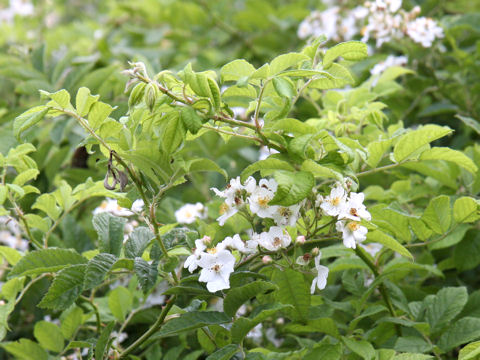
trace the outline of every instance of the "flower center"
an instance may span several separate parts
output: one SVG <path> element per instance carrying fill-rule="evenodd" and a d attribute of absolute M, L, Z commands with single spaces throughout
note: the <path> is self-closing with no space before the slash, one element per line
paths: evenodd
<path fill-rule="evenodd" d="M 216 247 L 212 247 L 214 248 L 208 248 L 207 251 L 209 254 L 216 254 L 217 252 L 217 251 Z"/>
<path fill-rule="evenodd" d="M 260 207 L 265 208 L 267 207 L 270 200 L 268 197 L 263 197 L 258 199 L 258 204 L 259 202 Z"/>
<path fill-rule="evenodd" d="M 275 237 L 273 243 L 274 246 L 277 247 L 281 245 L 281 239 L 279 237 Z"/>
<path fill-rule="evenodd" d="M 221 265 L 217 264 L 215 264 L 211 269 L 216 272 L 219 272 L 221 268 Z"/>
<path fill-rule="evenodd" d="M 226 203 L 222 203 L 220 206 L 219 213 L 222 215 L 226 213 L 227 211 L 228 213 L 229 207 Z"/>
<path fill-rule="evenodd" d="M 356 208 L 351 208 L 350 210 L 350 214 L 354 216 L 358 216 L 358 213 Z"/>
<path fill-rule="evenodd" d="M 338 206 L 340 204 L 341 200 L 341 198 L 340 197 L 336 197 L 332 199 L 331 198 L 330 203 L 334 206 Z"/>
<path fill-rule="evenodd" d="M 285 207 L 281 207 L 279 211 L 280 215 L 284 217 L 288 217 L 292 214 L 291 210 Z"/>
<path fill-rule="evenodd" d="M 360 226 L 358 222 L 353 221 L 349 223 L 348 222 L 347 228 L 348 226 L 349 230 L 353 232 L 358 230 Z"/>

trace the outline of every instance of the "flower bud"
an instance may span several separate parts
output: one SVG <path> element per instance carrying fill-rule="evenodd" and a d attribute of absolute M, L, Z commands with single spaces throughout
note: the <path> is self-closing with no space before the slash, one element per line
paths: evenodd
<path fill-rule="evenodd" d="M 301 235 L 299 236 L 297 236 L 296 241 L 296 243 L 300 245 L 304 244 L 306 240 L 305 241 L 305 236 Z"/>
<path fill-rule="evenodd" d="M 272 263 L 273 260 L 272 260 L 271 256 L 267 255 L 266 255 L 262 257 L 262 261 L 264 264 L 268 264 Z"/>
<path fill-rule="evenodd" d="M 286 322 L 285 321 L 283 317 L 278 318 L 275 322 L 276 324 L 277 325 L 282 325 Z"/>
<path fill-rule="evenodd" d="M 202 242 L 206 245 L 209 245 L 211 242 L 211 237 L 206 235 L 202 238 Z"/>
<path fill-rule="evenodd" d="M 312 256 L 316 257 L 317 256 L 319 255 L 320 251 L 318 247 L 316 247 L 312 249 L 311 252 Z"/>
<path fill-rule="evenodd" d="M 151 113 L 152 111 L 156 101 L 158 94 L 159 96 L 159 90 L 155 84 L 154 83 L 150 83 L 146 85 L 145 92 L 145 102 L 150 111 Z"/>

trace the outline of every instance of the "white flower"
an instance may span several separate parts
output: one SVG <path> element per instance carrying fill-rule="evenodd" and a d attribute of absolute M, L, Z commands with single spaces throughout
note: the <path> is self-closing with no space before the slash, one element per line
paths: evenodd
<path fill-rule="evenodd" d="M 324 212 L 328 215 L 333 216 L 337 216 L 342 213 L 346 204 L 347 195 L 343 187 L 337 184 L 331 191 L 330 195 L 324 198 L 320 206 Z"/>
<path fill-rule="evenodd" d="M 265 146 L 261 146 L 259 150 L 259 160 L 263 160 L 267 158 L 272 154 L 275 154 L 280 152 L 274 149 L 271 149 Z"/>
<path fill-rule="evenodd" d="M 215 192 L 216 195 L 225 199 L 225 202 L 221 205 L 220 210 L 221 215 L 217 220 L 222 227 L 227 219 L 234 215 L 238 212 L 239 208 L 245 204 L 246 197 L 252 193 L 253 193 L 256 188 L 256 180 L 252 177 L 248 177 L 244 185 L 241 184 L 240 177 L 234 178 L 236 179 L 231 179 L 225 190 L 221 191 L 216 188 L 211 188 L 211 190 Z"/>
<path fill-rule="evenodd" d="M 112 214 L 112 215 L 119 216 L 127 217 L 133 215 L 133 212 L 129 210 L 118 205 L 118 201 L 115 199 L 113 199 L 108 198 L 103 201 L 102 202 L 99 207 L 95 208 L 93 212 L 94 215 L 99 213 L 108 212 Z"/>
<path fill-rule="evenodd" d="M 363 249 L 373 257 L 375 257 L 378 252 L 382 250 L 383 246 L 382 244 L 376 243 L 369 243 L 365 244 L 359 244 Z"/>
<path fill-rule="evenodd" d="M 216 251 L 212 249 L 211 253 L 203 253 L 197 264 L 202 268 L 199 279 L 200 282 L 206 282 L 208 291 L 213 293 L 220 290 L 227 289 L 230 287 L 229 279 L 230 275 L 234 270 L 235 258 L 228 250 L 222 250 Z"/>
<path fill-rule="evenodd" d="M 144 201 L 141 199 L 137 199 L 132 203 L 131 210 L 136 213 L 138 213 L 142 212 L 144 205 Z"/>
<path fill-rule="evenodd" d="M 209 237 L 203 237 L 204 238 L 195 240 L 195 247 L 193 250 L 193 254 L 188 257 L 185 261 L 184 266 L 184 268 L 188 268 L 188 271 L 191 273 L 196 270 L 198 266 L 198 262 L 207 247 L 206 244 L 210 239 Z M 205 238 L 208 238 L 208 241 L 206 241 L 207 239 Z"/>
<path fill-rule="evenodd" d="M 436 38 L 444 38 L 443 29 L 437 25 L 437 24 L 433 19 L 424 17 L 420 17 L 408 23 L 406 31 L 408 35 L 414 42 L 419 43 L 424 47 L 430 47 Z"/>
<path fill-rule="evenodd" d="M 272 215 L 272 217 L 278 226 L 295 226 L 299 216 L 299 212 L 302 204 L 297 204 L 288 207 L 276 206 L 276 210 Z"/>
<path fill-rule="evenodd" d="M 351 192 L 342 212 L 338 215 L 340 219 L 348 219 L 356 221 L 360 221 L 362 219 L 371 220 L 371 215 L 363 204 L 364 198 L 364 193 L 357 193 Z"/>
<path fill-rule="evenodd" d="M 268 206 L 269 202 L 273 199 L 278 185 L 274 179 L 267 180 L 265 179 L 261 179 L 258 185 L 251 195 L 247 198 L 250 205 L 251 212 L 262 218 L 272 218 L 274 213 L 277 211 L 277 206 Z"/>
<path fill-rule="evenodd" d="M 403 66 L 407 64 L 408 60 L 409 59 L 405 56 L 397 56 L 389 55 L 385 60 L 376 64 L 369 72 L 373 75 L 378 75 L 382 73 L 387 69 L 394 66 Z"/>
<path fill-rule="evenodd" d="M 248 233 L 249 233 L 250 238 L 251 239 L 246 241 L 246 252 L 250 253 L 254 253 L 257 252 L 260 241 L 260 234 L 254 232 L 250 230 Z"/>
<path fill-rule="evenodd" d="M 222 242 L 217 245 L 217 249 L 230 249 L 237 250 L 243 253 L 249 252 L 241 238 L 239 234 L 236 234 L 232 237 L 226 237 Z"/>
<path fill-rule="evenodd" d="M 339 220 L 341 221 L 337 221 L 336 226 L 337 231 L 342 232 L 343 242 L 346 247 L 355 249 L 358 242 L 363 242 L 366 238 L 366 234 L 368 233 L 368 229 L 357 222 L 353 221 Z"/>
<path fill-rule="evenodd" d="M 263 336 L 262 331 L 262 327 L 263 327 L 261 323 L 259 323 L 251 330 L 246 334 L 246 337 L 253 340 L 253 341 L 257 342 L 261 341 L 261 340 Z"/>
<path fill-rule="evenodd" d="M 176 221 L 179 223 L 183 223 L 190 224 L 194 222 L 198 218 L 204 218 L 206 217 L 204 205 L 198 202 L 195 204 L 186 204 L 180 208 L 175 212 Z"/>
<path fill-rule="evenodd" d="M 238 212 L 238 208 L 234 206 L 230 206 L 225 201 L 220 207 L 220 212 L 221 216 L 216 219 L 219 223 L 220 226 L 223 226 L 228 219 L 229 218 L 234 215 Z"/>
<path fill-rule="evenodd" d="M 264 248 L 270 251 L 275 251 L 281 248 L 285 248 L 289 246 L 291 242 L 291 238 L 288 232 L 284 229 L 280 227 L 276 226 L 272 226 L 268 232 L 262 232 L 260 235 L 259 244 Z"/>
<path fill-rule="evenodd" d="M 315 291 L 315 286 L 316 288 L 317 286 L 320 291 L 326 287 L 327 279 L 329 271 L 328 267 L 320 265 L 321 252 L 319 255 L 315 257 L 314 262 L 315 260 L 315 268 L 317 272 L 317 275 L 313 280 L 311 287 L 311 293 L 312 295 Z"/>

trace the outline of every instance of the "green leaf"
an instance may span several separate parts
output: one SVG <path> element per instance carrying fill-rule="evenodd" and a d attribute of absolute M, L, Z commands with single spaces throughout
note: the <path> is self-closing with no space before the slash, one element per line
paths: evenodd
<path fill-rule="evenodd" d="M 425 302 L 426 310 L 426 318 L 430 326 L 432 333 L 434 333 L 440 330 L 444 327 L 451 324 L 452 320 L 459 314 L 467 302 L 468 300 L 468 293 L 465 287 L 447 287 L 442 289 L 434 296 L 427 297 Z"/>
<path fill-rule="evenodd" d="M 81 87 L 78 91 L 76 97 L 76 109 L 78 114 L 82 117 L 84 117 L 89 111 L 91 107 L 94 103 L 98 101 L 99 97 L 99 95 L 94 95 L 96 96 L 91 95 L 90 91 L 89 89 L 85 87 Z"/>
<path fill-rule="evenodd" d="M 105 327 L 102 331 L 95 346 L 95 359 L 102 360 L 104 359 L 106 354 L 108 353 L 108 349 L 110 348 L 110 335 L 114 327 L 115 323 L 114 321 L 110 321 Z"/>
<path fill-rule="evenodd" d="M 45 106 L 38 106 L 32 108 L 15 118 L 13 125 L 14 136 L 18 139 L 22 133 L 42 120 L 49 110 L 49 108 Z"/>
<path fill-rule="evenodd" d="M 423 353 L 431 351 L 433 346 L 420 337 L 412 336 L 405 336 L 397 339 L 395 345 L 395 349 L 402 352 L 409 351 L 414 351 L 418 353 Z"/>
<path fill-rule="evenodd" d="M 155 285 L 157 279 L 158 273 L 158 262 L 154 260 L 151 265 L 146 261 L 140 257 L 136 257 L 134 261 L 134 270 L 136 274 L 143 292 L 146 293 Z"/>
<path fill-rule="evenodd" d="M 83 322 L 83 312 L 81 308 L 77 306 L 73 306 L 63 312 L 60 318 L 61 322 L 60 330 L 63 336 L 67 340 L 72 338 L 78 328 Z"/>
<path fill-rule="evenodd" d="M 38 275 L 47 272 L 55 272 L 64 268 L 70 265 L 79 264 L 85 264 L 88 260 L 72 249 L 48 248 L 49 249 L 44 249 L 32 251 L 23 256 L 18 263 L 17 263 L 9 274 L 10 277 L 15 276 Z"/>
<path fill-rule="evenodd" d="M 349 84 L 353 84 L 354 80 L 349 70 L 345 67 L 336 63 L 334 63 L 328 68 L 329 76 L 314 78 L 316 79 L 312 80 L 308 86 L 309 88 L 324 89 L 330 89 L 341 88 Z"/>
<path fill-rule="evenodd" d="M 442 195 L 434 198 L 430 201 L 421 218 L 434 232 L 439 234 L 443 234 L 449 229 L 451 222 L 451 216 L 450 201 L 449 197 L 445 195 Z"/>
<path fill-rule="evenodd" d="M 286 305 L 276 303 L 278 304 L 269 304 L 258 306 L 255 310 L 255 312 L 252 317 L 249 318 L 241 317 L 235 320 L 233 324 L 231 329 L 232 337 L 232 342 L 237 344 L 241 343 L 248 332 L 261 322 L 270 317 L 271 317 L 280 311 L 293 310 L 291 305 Z"/>
<path fill-rule="evenodd" d="M 423 152 L 419 159 L 422 160 L 442 160 L 454 163 L 475 175 L 476 171 L 477 173 L 478 168 L 470 158 L 463 153 L 459 151 L 451 149 L 447 147 L 434 147 Z"/>
<path fill-rule="evenodd" d="M 249 165 L 242 171 L 241 176 L 241 182 L 243 183 L 248 177 L 258 171 L 267 170 L 287 170 L 292 171 L 294 170 L 293 166 L 289 163 L 285 161 L 273 158 L 266 158 L 268 159 L 261 160 Z"/>
<path fill-rule="evenodd" d="M 207 357 L 206 360 L 230 360 L 232 357 L 239 349 L 238 345 L 232 344 L 230 344 L 218 350 Z"/>
<path fill-rule="evenodd" d="M 453 258 L 455 266 L 460 272 L 472 269 L 476 267 L 480 262 L 480 232 L 473 230 L 469 230 L 466 234 L 463 239 L 455 248 L 453 254 Z"/>
<path fill-rule="evenodd" d="M 231 318 L 222 312 L 210 311 L 194 311 L 185 313 L 176 318 L 169 320 L 153 338 L 157 338 L 174 335 L 184 331 L 187 331 L 210 325 L 227 323 L 231 321 Z"/>
<path fill-rule="evenodd" d="M 457 115 L 454 116 L 459 119 L 466 125 L 472 129 L 478 134 L 480 134 L 480 123 L 474 119 L 469 117 L 462 116 L 457 114 Z"/>
<path fill-rule="evenodd" d="M 299 334 L 309 334 L 317 332 L 324 333 L 334 337 L 338 337 L 339 335 L 338 329 L 336 325 L 334 320 L 330 318 L 317 318 L 319 319 L 309 320 L 306 325 L 301 324 L 297 323 L 290 323 L 285 326 L 284 331 Z"/>
<path fill-rule="evenodd" d="M 228 63 L 221 68 L 220 73 L 221 78 L 223 82 L 232 81 L 236 81 L 244 77 L 248 77 L 255 72 L 255 67 L 243 59 L 239 59 Z"/>
<path fill-rule="evenodd" d="M 274 173 L 274 177 L 278 184 L 278 187 L 274 197 L 269 203 L 271 205 L 275 205 L 290 206 L 298 203 L 309 195 L 315 183 L 314 176 L 309 172 L 302 171 L 294 172 L 279 170 Z"/>
<path fill-rule="evenodd" d="M 306 55 L 299 53 L 292 52 L 290 53 L 280 55 L 273 59 L 270 63 L 270 75 L 275 75 L 281 72 L 286 69 L 297 65 L 301 62 L 310 59 Z"/>
<path fill-rule="evenodd" d="M 369 231 L 367 234 L 367 238 L 369 241 L 379 243 L 400 254 L 401 255 L 413 260 L 412 254 L 402 245 L 398 241 L 392 237 L 377 229 L 378 230 Z"/>
<path fill-rule="evenodd" d="M 449 351 L 458 346 L 476 339 L 480 337 L 480 318 L 466 317 L 451 324 L 441 336 L 438 342 L 438 347 L 445 351 Z"/>
<path fill-rule="evenodd" d="M 400 162 L 405 159 L 411 155 L 417 150 L 428 144 L 433 141 L 452 133 L 453 130 L 445 126 L 444 127 L 436 125 L 430 124 L 420 127 L 419 129 L 409 132 L 404 135 L 400 137 L 399 141 L 395 144 L 394 149 L 394 157 L 397 162 Z"/>
<path fill-rule="evenodd" d="M 355 61 L 363 59 L 367 57 L 368 55 L 367 47 L 365 43 L 358 41 L 349 41 L 338 44 L 327 50 L 323 58 L 323 66 L 326 70 L 330 67 L 335 59 L 341 56 L 346 60 L 350 60 Z"/>
<path fill-rule="evenodd" d="M 375 350 L 373 346 L 368 342 L 364 340 L 356 340 L 345 337 L 342 337 L 342 340 L 347 347 L 352 351 L 361 357 L 366 360 L 369 360 L 375 358 L 376 356 Z"/>
<path fill-rule="evenodd" d="M 5 342 L 2 344 L 0 344 L 7 352 L 14 356 L 15 359 L 20 360 L 48 360 L 48 353 L 38 344 L 30 340 L 22 338 L 18 341 L 14 342 Z"/>
<path fill-rule="evenodd" d="M 16 249 L 6 246 L 0 245 L 0 256 L 2 256 L 9 264 L 13 266 L 17 264 L 20 259 L 22 258 L 22 254 L 19 253 Z"/>
<path fill-rule="evenodd" d="M 62 351 L 64 347 L 64 339 L 59 327 L 51 322 L 43 321 L 38 321 L 34 327 L 34 335 L 37 340 L 43 348 L 58 353 Z"/>
<path fill-rule="evenodd" d="M 242 304 L 254 297 L 260 294 L 277 289 L 277 286 L 271 283 L 263 281 L 256 281 L 240 287 L 232 288 L 228 293 L 224 300 L 224 310 L 226 314 L 233 317 Z"/>
<path fill-rule="evenodd" d="M 289 80 L 285 78 L 278 77 L 273 79 L 273 84 L 276 91 L 280 96 L 291 99 L 295 96 L 295 89 L 293 83 Z"/>
<path fill-rule="evenodd" d="M 468 197 L 459 197 L 455 202 L 453 208 L 453 212 L 454 220 L 458 223 L 467 223 L 476 221 L 479 217 L 478 210 L 478 205 L 474 198 Z"/>
<path fill-rule="evenodd" d="M 198 159 L 193 159 L 189 161 L 188 160 L 188 164 L 187 168 L 189 173 L 197 172 L 210 171 L 217 172 L 221 174 L 226 178 L 224 179 L 228 179 L 228 175 L 226 171 L 219 166 L 216 162 L 210 159 L 206 158 L 196 158 Z"/>
<path fill-rule="evenodd" d="M 130 235 L 124 246 L 125 250 L 125 257 L 133 259 L 137 257 L 141 257 L 151 240 L 155 238 L 155 236 L 152 232 L 148 227 L 141 226 L 134 229 Z"/>
<path fill-rule="evenodd" d="M 84 287 L 86 290 L 94 288 L 102 283 L 106 275 L 111 269 L 117 260 L 117 257 L 111 254 L 107 253 L 100 253 L 92 258 L 88 263 L 85 274 Z"/>
<path fill-rule="evenodd" d="M 202 127 L 202 117 L 200 117 L 194 109 L 190 107 L 182 107 L 180 113 L 181 118 L 185 128 L 193 134 L 196 134 Z"/>
<path fill-rule="evenodd" d="M 167 116 L 166 123 L 163 129 L 163 132 L 161 144 L 163 150 L 168 154 L 174 153 L 184 140 L 186 131 L 184 127 L 183 123 L 178 112 L 171 112 L 169 116 Z"/>
<path fill-rule="evenodd" d="M 310 159 L 306 159 L 302 164 L 301 170 L 304 171 L 311 172 L 315 178 L 330 179 L 335 179 L 340 181 L 344 180 L 342 174 L 336 171 L 325 166 L 321 165 Z"/>
<path fill-rule="evenodd" d="M 384 155 L 390 147 L 393 140 L 389 139 L 387 140 L 382 140 L 370 142 L 367 147 L 368 152 L 369 156 L 368 157 L 367 162 L 370 167 L 375 168 L 381 160 Z"/>
<path fill-rule="evenodd" d="M 13 182 L 13 184 L 20 186 L 22 186 L 27 182 L 31 180 L 36 179 L 39 173 L 39 170 L 35 169 L 29 169 L 27 170 L 22 172 L 16 176 Z"/>
<path fill-rule="evenodd" d="M 60 207 L 57 205 L 56 200 L 54 195 L 50 193 L 46 193 L 39 196 L 33 205 L 31 209 L 38 209 L 46 213 L 52 220 L 57 220 L 60 215 L 62 211 Z"/>
<path fill-rule="evenodd" d="M 81 293 L 83 289 L 83 284 L 86 267 L 85 263 L 78 265 L 73 265 L 62 270 L 55 277 L 47 293 L 38 305 L 38 307 L 59 310 L 63 310 L 71 306 Z"/>
<path fill-rule="evenodd" d="M 114 216 L 109 213 L 105 212 L 101 213 L 95 214 L 92 221 L 94 227 L 98 235 L 99 243 L 99 251 L 109 253 L 119 258 L 124 238 L 124 228 L 126 219 Z"/>
<path fill-rule="evenodd" d="M 480 355 L 480 341 L 479 341 L 468 344 L 460 350 L 458 360 L 477 360 Z"/>
<path fill-rule="evenodd" d="M 119 321 L 124 322 L 127 314 L 131 309 L 133 304 L 132 295 L 128 289 L 122 286 L 118 286 L 109 293 L 108 298 L 108 305 L 111 312 L 115 317 Z"/>
<path fill-rule="evenodd" d="M 297 271 L 290 269 L 281 270 L 276 268 L 273 273 L 272 277 L 272 281 L 278 286 L 278 290 L 275 291 L 275 297 L 278 302 L 284 304 L 290 304 L 294 306 L 296 313 L 296 317 L 303 320 L 308 320 L 308 310 L 310 306 L 310 298 L 311 300 L 310 287 L 305 282 L 303 274 Z"/>
<path fill-rule="evenodd" d="M 415 353 L 402 353 L 404 354 L 399 354 L 394 357 L 393 360 L 424 360 L 433 359 L 433 356 Z"/>
<path fill-rule="evenodd" d="M 88 116 L 88 122 L 91 127 L 95 130 L 101 127 L 101 126 L 109 116 L 113 112 L 114 108 L 108 104 L 101 102 L 95 102 L 91 107 Z"/>
<path fill-rule="evenodd" d="M 71 104 L 70 103 L 70 95 L 67 90 L 63 89 L 53 93 L 51 93 L 41 90 L 40 91 L 41 94 L 51 99 L 52 101 L 47 104 L 47 106 L 51 106 L 58 107 L 65 110 L 74 110 Z"/>
<path fill-rule="evenodd" d="M 323 343 L 318 346 L 316 346 L 305 356 L 303 360 L 320 360 L 318 359 L 327 360 L 340 360 L 343 353 L 342 344 L 340 343 L 334 344 L 336 345 Z"/>

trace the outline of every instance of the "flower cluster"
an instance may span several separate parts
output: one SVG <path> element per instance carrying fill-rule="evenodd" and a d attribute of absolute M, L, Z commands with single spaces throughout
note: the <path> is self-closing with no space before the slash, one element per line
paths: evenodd
<path fill-rule="evenodd" d="M 368 231 L 366 227 L 361 225 L 360 222 L 362 219 L 371 220 L 371 216 L 363 203 L 365 194 L 352 192 L 348 193 L 341 184 L 337 183 L 332 189 L 330 194 L 324 198 L 319 196 L 318 201 L 322 210 L 329 216 L 337 217 L 336 230 L 342 233 L 343 242 L 346 247 L 355 249 L 357 243 L 363 242 L 366 238 L 366 235 Z"/>
<path fill-rule="evenodd" d="M 403 66 L 407 64 L 409 59 L 405 56 L 397 56 L 389 55 L 385 60 L 378 63 L 369 71 L 373 75 L 379 75 L 385 71 L 387 69 L 394 66 Z"/>
<path fill-rule="evenodd" d="M 175 213 L 175 218 L 178 223 L 189 224 L 193 223 L 197 218 L 202 219 L 206 218 L 207 214 L 206 213 L 206 209 L 202 203 L 197 202 L 196 204 L 192 204 L 188 203 L 179 208 Z"/>
<path fill-rule="evenodd" d="M 3 22 L 11 24 L 16 16 L 23 16 L 21 17 L 29 16 L 34 14 L 34 6 L 30 1 L 26 0 L 10 0 L 8 7 L 0 10 L 0 24 Z"/>
<path fill-rule="evenodd" d="M 383 43 L 406 36 L 410 37 L 414 42 L 419 43 L 424 47 L 431 47 L 435 39 L 443 37 L 443 29 L 439 27 L 435 21 L 429 18 L 422 17 L 417 18 L 421 10 L 418 6 L 414 7 L 409 13 L 402 9 L 402 0 L 376 0 L 372 2 L 367 1 L 364 5 L 368 9 L 367 22 L 366 26 L 362 30 L 363 37 L 361 41 L 366 41 L 371 38 L 376 39 L 376 46 L 380 47 Z"/>

